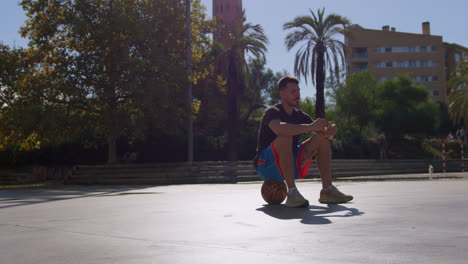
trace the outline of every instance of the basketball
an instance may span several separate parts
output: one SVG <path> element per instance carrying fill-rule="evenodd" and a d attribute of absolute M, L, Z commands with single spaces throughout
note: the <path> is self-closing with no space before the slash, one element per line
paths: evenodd
<path fill-rule="evenodd" d="M 263 184 L 261 189 L 261 193 L 264 200 L 269 204 L 281 204 L 285 199 L 287 195 L 287 188 L 286 184 L 282 181 L 265 180 Z"/>

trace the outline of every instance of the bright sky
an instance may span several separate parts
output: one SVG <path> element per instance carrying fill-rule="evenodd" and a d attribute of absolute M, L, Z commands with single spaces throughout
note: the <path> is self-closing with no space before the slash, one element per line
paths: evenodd
<path fill-rule="evenodd" d="M 380 29 L 384 24 L 396 28 L 398 32 L 422 33 L 421 23 L 427 21 L 431 22 L 431 35 L 443 36 L 443 42 L 456 43 L 468 47 L 468 24 L 466 19 L 468 8 L 468 0 L 394 0 L 390 1 L 374 0 L 243 0 L 243 6 L 246 11 L 248 21 L 262 26 L 270 41 L 268 48 L 267 61 L 268 67 L 276 72 L 286 70 L 292 74 L 294 62 L 294 51 L 288 52 L 284 45 L 284 39 L 287 33 L 282 28 L 284 23 L 291 21 L 297 16 L 308 15 L 310 9 L 316 10 L 325 7 L 326 14 L 335 13 L 347 17 L 353 24 L 359 24 L 365 28 L 374 29 Z M 26 17 L 23 11 L 17 4 L 17 0 L 2 1 L 0 12 L 0 41 L 7 45 L 14 46 L 27 46 L 27 41 L 21 38 L 18 32 L 19 28 L 23 24 Z M 315 89 L 312 85 L 301 82 L 301 89 L 303 97 L 315 97 Z M 212 16 L 212 0 L 201 0 L 207 7 L 208 17 Z"/>

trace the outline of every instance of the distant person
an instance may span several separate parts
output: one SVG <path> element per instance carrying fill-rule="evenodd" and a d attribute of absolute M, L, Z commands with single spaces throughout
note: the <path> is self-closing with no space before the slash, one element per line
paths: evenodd
<path fill-rule="evenodd" d="M 466 143 L 466 135 L 464 130 L 463 127 L 458 130 L 457 131 L 457 139 L 463 141 L 461 142 Z"/>
<path fill-rule="evenodd" d="M 468 142 L 467 139 L 467 134 L 464 129 L 463 126 L 460 130 L 460 132 L 463 142 L 466 143 Z"/>
<path fill-rule="evenodd" d="M 332 185 L 331 168 L 331 150 L 329 139 L 336 135 L 338 127 L 334 124 L 328 124 L 325 119 L 318 118 L 314 121 L 310 116 L 298 109 L 300 94 L 299 82 L 296 78 L 288 76 L 280 79 L 278 85 L 281 99 L 281 103 L 276 104 L 268 108 L 265 112 L 261 122 L 258 135 L 257 152 L 254 163 L 257 169 L 257 173 L 262 180 L 286 181 L 288 189 L 286 207 L 306 207 L 310 204 L 300 193 L 295 183 L 296 178 L 305 178 L 314 156 L 316 159 L 322 182 L 322 188 L 319 199 L 319 203 L 343 203 L 352 200 L 352 196 L 344 194 Z M 307 133 L 314 133 L 311 137 L 299 144 L 300 136 Z"/>
<path fill-rule="evenodd" d="M 454 141 L 455 138 L 454 137 L 452 133 L 450 131 L 446 139 L 450 142 Z"/>

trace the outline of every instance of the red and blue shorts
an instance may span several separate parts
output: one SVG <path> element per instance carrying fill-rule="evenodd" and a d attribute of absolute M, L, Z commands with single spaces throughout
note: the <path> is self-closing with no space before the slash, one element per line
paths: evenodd
<path fill-rule="evenodd" d="M 261 180 L 283 181 L 285 179 L 280 163 L 278 154 L 275 148 L 273 142 L 269 146 L 260 153 L 257 164 L 258 166 L 256 171 Z M 300 178 L 301 179 L 307 178 L 306 177 L 307 172 L 312 162 L 312 157 L 302 169 L 301 167 L 301 160 L 302 158 L 304 145 L 300 144 L 293 152 L 294 159 L 295 163 L 294 170 L 294 178 L 296 179 Z"/>

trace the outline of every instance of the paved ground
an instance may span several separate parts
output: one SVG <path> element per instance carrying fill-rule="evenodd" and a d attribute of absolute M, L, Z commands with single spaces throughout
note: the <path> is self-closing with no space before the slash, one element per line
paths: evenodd
<path fill-rule="evenodd" d="M 442 180 L 407 181 L 341 182 L 340 189 L 355 196 L 355 200 L 351 203 L 340 205 L 322 205 L 317 202 L 320 184 L 316 182 L 301 182 L 298 187 L 311 202 L 311 207 L 303 209 L 293 209 L 282 206 L 266 206 L 260 195 L 260 183 L 216 185 L 191 185 L 152 187 L 70 187 L 54 189 L 10 190 L 0 190 L 0 263 L 10 264 L 23 263 L 45 264 L 84 263 L 246 263 L 468 263 L 468 179 L 447 179 Z"/>

